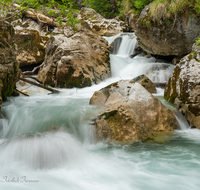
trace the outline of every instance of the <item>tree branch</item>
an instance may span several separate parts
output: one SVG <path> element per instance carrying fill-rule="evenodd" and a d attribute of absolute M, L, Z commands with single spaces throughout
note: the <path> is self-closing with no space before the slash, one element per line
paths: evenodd
<path fill-rule="evenodd" d="M 45 62 L 42 63 L 42 64 L 36 67 L 31 71 L 27 71 L 21 73 L 24 75 L 31 74 L 34 74 L 34 72 L 45 64 Z"/>

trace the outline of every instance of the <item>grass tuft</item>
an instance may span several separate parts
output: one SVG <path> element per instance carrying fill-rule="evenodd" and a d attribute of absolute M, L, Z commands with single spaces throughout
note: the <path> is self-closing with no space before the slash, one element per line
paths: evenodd
<path fill-rule="evenodd" d="M 161 19 L 163 20 L 167 20 L 176 15 L 178 14 L 176 13 L 182 12 L 184 11 L 186 7 L 191 5 L 192 1 L 184 0 L 155 0 L 152 4 L 149 11 L 150 15 L 150 18 L 151 16 L 152 20 L 157 21 Z"/>

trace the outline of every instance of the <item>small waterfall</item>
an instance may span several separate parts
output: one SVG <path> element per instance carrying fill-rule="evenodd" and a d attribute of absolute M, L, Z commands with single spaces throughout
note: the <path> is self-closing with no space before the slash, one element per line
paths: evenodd
<path fill-rule="evenodd" d="M 120 45 L 119 49 L 117 53 L 120 56 L 129 56 L 134 53 L 134 50 L 137 45 L 137 43 L 136 36 L 133 34 L 126 34 L 128 35 L 123 35 L 122 37 L 122 41 Z"/>
<path fill-rule="evenodd" d="M 109 45 L 117 38 L 121 36 L 123 33 L 120 33 L 114 36 L 110 37 L 108 37 L 104 36 L 104 37 L 108 42 Z"/>
<path fill-rule="evenodd" d="M 159 144 L 144 142 L 139 141 L 125 145 L 108 143 L 103 142 L 95 143 L 95 131 L 94 126 L 90 124 L 91 119 L 95 116 L 101 113 L 101 108 L 89 105 L 89 101 L 94 91 L 100 90 L 108 85 L 121 79 L 131 79 L 145 73 L 153 82 L 166 82 L 174 66 L 161 60 L 155 63 L 155 58 L 146 58 L 141 54 L 132 59 L 128 56 L 133 53 L 136 42 L 133 34 L 121 34 L 107 39 L 111 43 L 118 37 L 123 37 L 116 55 L 110 55 L 111 61 L 111 65 L 112 77 L 104 81 L 97 85 L 80 89 L 75 88 L 71 89 L 60 89 L 61 93 L 48 95 L 46 92 L 35 92 L 34 87 L 30 90 L 34 91 L 30 97 L 9 97 L 7 102 L 3 103 L 2 108 L 5 118 L 0 119 L 0 189 L 13 190 L 23 189 L 36 190 L 46 189 L 73 190 L 97 190 L 102 189 L 109 190 L 113 189 L 118 190 L 122 189 L 127 190 L 137 189 L 142 190 L 153 189 L 157 189 L 162 186 L 166 189 L 186 189 L 199 190 L 200 152 L 199 153 L 200 137 L 200 131 L 196 129 L 192 130 L 185 130 L 189 127 L 186 121 L 179 111 L 162 97 L 158 97 L 158 95 L 163 96 L 163 89 L 157 88 L 158 93 L 156 95 L 161 101 L 166 106 L 173 111 L 182 130 L 175 131 L 167 143 Z M 31 180 L 38 180 L 38 183 L 30 182 L 2 182 L 5 176 L 12 180 L 20 179 L 24 176 Z"/>
<path fill-rule="evenodd" d="M 178 111 L 176 107 L 172 104 L 162 97 L 157 97 L 163 104 L 164 105 L 170 109 L 174 114 L 181 130 L 185 130 L 189 129 L 189 125 L 187 121 L 181 113 L 182 112 Z"/>
<path fill-rule="evenodd" d="M 120 47 L 116 47 L 119 49 L 117 54 L 116 55 L 112 54 L 110 55 L 111 65 L 111 69 L 112 77 L 120 77 L 120 79 L 132 79 L 138 76 L 143 74 L 147 76 L 152 82 L 157 83 L 166 83 L 168 80 L 168 78 L 175 66 L 163 60 L 158 60 L 158 62 L 155 61 L 157 60 L 153 57 L 149 58 L 145 58 L 143 54 L 137 56 L 132 59 L 129 56 L 134 53 L 134 49 L 137 45 L 137 41 L 134 34 L 130 34 L 128 33 L 126 34 L 121 34 L 122 41 L 121 42 Z M 162 98 L 161 99 L 161 100 L 165 106 L 169 108 L 175 115 L 179 124 L 181 129 L 184 130 L 189 128 L 187 121 L 185 119 L 179 111 L 177 110 L 169 103 Z M 164 93 L 164 90 L 162 90 L 158 89 L 159 95 Z M 119 37 L 117 34 L 116 38 L 112 36 L 112 40 L 117 38 Z"/>
<path fill-rule="evenodd" d="M 174 65 L 167 63 L 162 60 L 158 60 L 158 62 L 155 61 L 157 60 L 153 57 L 149 58 L 144 57 L 144 54 L 139 55 L 131 59 L 129 56 L 134 53 L 134 49 L 137 45 L 137 41 L 135 36 L 134 33 L 130 34 L 131 33 L 125 33 L 120 35 L 118 35 L 114 37 L 111 37 L 112 41 L 112 42 L 119 37 L 123 38 L 122 39 L 120 46 L 115 49 L 119 49 L 117 54 L 110 54 L 111 65 L 111 69 L 112 77 L 119 77 L 122 79 L 131 79 L 143 74 L 150 78 L 153 82 L 167 82 L 169 76 L 173 70 L 174 69 Z M 108 37 L 106 39 L 109 41 L 111 41 Z"/>

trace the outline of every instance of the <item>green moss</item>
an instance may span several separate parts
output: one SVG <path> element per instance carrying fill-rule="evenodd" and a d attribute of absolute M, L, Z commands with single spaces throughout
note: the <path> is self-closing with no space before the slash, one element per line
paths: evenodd
<path fill-rule="evenodd" d="M 151 27 L 152 25 L 151 21 L 146 21 L 146 25 L 147 27 Z"/>
<path fill-rule="evenodd" d="M 4 79 L 3 82 L 3 86 L 1 90 L 2 97 L 3 101 L 7 100 L 7 97 L 12 95 L 12 94 L 14 90 L 13 91 L 14 85 L 13 83 L 9 83 L 7 80 L 7 78 L 9 78 L 8 74 L 7 76 L 8 77 Z"/>
<path fill-rule="evenodd" d="M 113 110 L 109 112 L 105 112 L 102 116 L 104 115 L 106 120 L 107 120 L 111 117 L 115 116 L 117 114 L 117 110 Z"/>
<path fill-rule="evenodd" d="M 194 51 L 192 51 L 188 56 L 189 61 L 193 59 L 196 59 L 197 57 L 197 53 Z"/>
<path fill-rule="evenodd" d="M 167 24 L 171 24 L 171 21 L 170 20 L 166 20 L 166 21 Z"/>
<path fill-rule="evenodd" d="M 14 71 L 15 73 L 18 72 L 18 63 L 16 61 L 13 65 Z"/>
<path fill-rule="evenodd" d="M 189 61 L 193 58 L 193 54 L 192 56 L 191 52 L 188 56 Z"/>
<path fill-rule="evenodd" d="M 169 79 L 167 86 L 165 87 L 164 98 L 169 101 L 169 102 L 174 103 L 175 100 L 178 96 L 176 89 L 176 83 L 179 78 L 180 72 L 181 70 L 179 66 L 176 66 L 173 73 L 173 77 Z M 171 93 L 172 90 L 172 94 Z M 172 86 L 172 89 L 171 88 Z"/>

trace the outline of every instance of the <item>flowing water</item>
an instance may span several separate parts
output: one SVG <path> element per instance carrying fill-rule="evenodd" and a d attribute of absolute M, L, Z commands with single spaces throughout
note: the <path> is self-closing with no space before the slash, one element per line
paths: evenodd
<path fill-rule="evenodd" d="M 0 121 L 0 190 L 14 190 L 31 189 L 44 190 L 46 189 L 69 190 L 158 190 L 180 189 L 182 190 L 195 190 L 199 189 L 200 183 L 200 131 L 195 129 L 188 129 L 187 123 L 182 117 L 180 113 L 173 108 L 173 106 L 165 102 L 163 98 L 163 89 L 158 88 L 158 93 L 154 94 L 175 113 L 180 125 L 183 130 L 175 131 L 174 135 L 162 144 L 137 142 L 124 145 L 103 142 L 95 143 L 95 132 L 94 127 L 90 124 L 90 120 L 99 112 L 99 108 L 94 106 L 89 106 L 89 100 L 93 93 L 111 83 L 123 79 L 131 79 L 141 74 L 145 74 L 155 82 L 166 82 L 169 75 L 173 69 L 173 66 L 160 60 L 156 64 L 154 58 L 146 59 L 141 54 L 130 60 L 129 55 L 133 53 L 136 42 L 134 34 L 124 34 L 122 38 L 122 42 L 116 55 L 110 55 L 111 61 L 112 78 L 108 79 L 97 85 L 81 89 L 63 89 L 60 94 L 56 94 L 48 95 L 48 92 L 38 92 L 38 89 L 31 87 L 23 87 L 33 94 L 29 97 L 22 96 L 9 98 L 7 102 L 3 103 L 2 110 L 4 117 Z M 114 38 L 110 38 L 107 40 L 111 43 Z"/>

